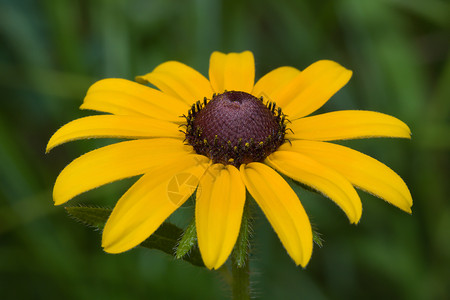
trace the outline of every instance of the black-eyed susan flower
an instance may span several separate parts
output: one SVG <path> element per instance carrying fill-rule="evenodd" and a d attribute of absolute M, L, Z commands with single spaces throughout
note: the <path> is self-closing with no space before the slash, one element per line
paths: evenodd
<path fill-rule="evenodd" d="M 210 60 L 209 80 L 193 69 L 179 62 L 171 61 L 161 64 L 150 73 L 136 78 L 139 83 L 123 79 L 105 79 L 94 83 L 88 91 L 81 108 L 107 113 L 78 119 L 66 124 L 53 135 L 48 144 L 47 151 L 60 144 L 77 139 L 110 137 L 131 139 L 94 150 L 76 159 L 63 170 L 56 181 L 53 194 L 55 204 L 59 205 L 86 191 L 123 178 L 142 175 L 119 200 L 105 226 L 101 243 L 106 252 L 117 253 L 126 251 L 138 245 L 153 233 L 197 188 L 195 216 L 199 248 L 205 264 L 209 269 L 217 269 L 226 261 L 238 237 L 247 190 L 262 209 L 289 254 L 297 265 L 305 266 L 311 257 L 313 242 L 311 226 L 307 215 L 297 195 L 279 173 L 283 174 L 320 192 L 332 200 L 344 211 L 351 223 L 358 223 L 362 212 L 361 202 L 354 186 L 379 197 L 407 212 L 411 212 L 412 198 L 403 180 L 387 166 L 364 154 L 328 141 L 374 137 L 389 137 L 410 138 L 410 130 L 403 122 L 391 116 L 371 111 L 339 111 L 310 116 L 350 80 L 352 72 L 332 61 L 324 60 L 316 62 L 302 71 L 289 67 L 280 67 L 270 72 L 254 83 L 255 71 L 253 54 L 247 51 L 242 53 L 213 53 Z M 157 89 L 141 84 L 152 83 Z"/>

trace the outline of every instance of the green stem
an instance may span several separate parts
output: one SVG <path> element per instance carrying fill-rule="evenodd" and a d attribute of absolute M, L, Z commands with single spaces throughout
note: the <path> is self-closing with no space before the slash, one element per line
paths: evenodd
<path fill-rule="evenodd" d="M 249 194 L 247 196 L 247 200 L 244 209 L 240 231 L 236 245 L 232 255 L 231 264 L 232 262 L 232 294 L 234 300 L 241 300 L 250 299 L 250 278 L 249 255 L 249 239 L 251 235 L 251 220 L 249 204 L 250 200 Z"/>
<path fill-rule="evenodd" d="M 250 271 L 248 259 L 247 255 L 247 260 L 244 266 L 240 267 L 232 260 L 232 291 L 233 300 L 243 300 L 250 299 Z"/>

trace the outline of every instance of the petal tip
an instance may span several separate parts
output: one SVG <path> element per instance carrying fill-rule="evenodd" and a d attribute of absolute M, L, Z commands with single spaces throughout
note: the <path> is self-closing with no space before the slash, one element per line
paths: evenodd
<path fill-rule="evenodd" d="M 412 211 L 411 207 L 413 206 L 408 206 L 410 207 L 402 208 L 402 210 L 411 215 L 412 215 Z"/>
<path fill-rule="evenodd" d="M 219 266 L 217 266 L 216 262 L 212 260 L 208 259 L 204 259 L 206 258 L 202 255 L 203 262 L 206 268 L 208 268 L 210 270 L 218 269 L 221 265 Z"/>
<path fill-rule="evenodd" d="M 397 136 L 393 136 L 395 137 L 402 138 L 411 139 L 412 135 L 411 129 L 409 127 L 406 123 L 399 119 L 395 117 L 393 117 L 397 124 L 396 125 L 400 127 L 402 130 L 402 132 Z"/>
<path fill-rule="evenodd" d="M 351 224 L 358 225 L 359 221 L 360 223 L 361 218 L 361 214 L 358 215 L 360 216 L 357 216 L 351 220 L 350 221 Z"/>
<path fill-rule="evenodd" d="M 412 139 L 412 133 L 409 127 L 405 124 L 407 132 L 405 138 L 410 139 Z"/>
<path fill-rule="evenodd" d="M 60 182 L 61 174 L 62 173 L 60 173 L 57 178 L 54 185 L 52 197 L 53 197 L 54 205 L 57 206 L 58 206 L 67 202 L 76 196 L 70 195 L 64 191 L 64 187 L 62 187 Z"/>
<path fill-rule="evenodd" d="M 345 69 L 345 67 L 341 75 L 342 80 L 343 84 L 343 86 L 347 84 L 350 80 L 353 74 L 353 71 L 348 69 Z"/>
<path fill-rule="evenodd" d="M 104 251 L 111 254 L 118 254 L 126 251 L 129 249 L 123 249 L 123 247 L 118 247 L 118 243 L 113 241 L 110 241 L 109 238 L 105 238 L 105 229 L 103 232 L 102 245 L 101 245 Z"/>
<path fill-rule="evenodd" d="M 360 199 L 358 196 L 359 201 L 358 203 L 359 205 L 354 209 L 356 209 L 356 213 L 354 217 L 352 218 L 351 223 L 356 225 L 360 222 L 362 215 L 362 204 Z"/>
<path fill-rule="evenodd" d="M 300 266 L 304 269 L 306 268 L 310 260 L 310 257 L 306 259 L 304 258 L 298 260 L 294 260 L 294 261 L 296 265 L 296 266 Z"/>
<path fill-rule="evenodd" d="M 400 120 L 394 117 L 397 122 L 397 127 L 398 125 L 401 129 L 401 132 L 396 136 L 392 136 L 398 138 L 403 138 L 410 139 L 412 138 L 412 134 L 411 130 L 407 124 Z"/>
<path fill-rule="evenodd" d="M 296 265 L 297 266 L 301 266 L 302 268 L 306 268 L 312 256 L 313 246 L 313 240 L 311 237 L 311 243 L 304 248 L 301 253 L 296 253 L 299 255 L 293 255 L 293 253 L 291 252 L 287 252 L 294 261 Z"/>
<path fill-rule="evenodd" d="M 55 206 L 58 206 L 63 204 L 67 202 L 68 201 L 58 199 L 55 197 L 54 196 L 53 201 Z"/>
<path fill-rule="evenodd" d="M 53 149 L 57 146 L 61 144 L 62 143 L 58 143 L 56 137 L 55 139 L 56 132 L 50 139 L 46 146 L 45 153 L 47 154 Z"/>
<path fill-rule="evenodd" d="M 113 254 L 118 254 L 123 252 L 125 251 L 119 251 L 113 247 L 103 246 L 102 244 L 103 249 L 106 253 Z"/>

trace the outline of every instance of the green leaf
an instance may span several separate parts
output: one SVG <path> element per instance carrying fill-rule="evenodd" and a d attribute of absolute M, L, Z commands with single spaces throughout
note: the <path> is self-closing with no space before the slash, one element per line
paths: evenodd
<path fill-rule="evenodd" d="M 316 245 L 318 245 L 318 247 L 322 248 L 323 244 L 323 240 L 324 241 L 322 237 L 322 234 L 318 232 L 314 227 L 312 230 L 313 236 L 313 240 Z"/>
<path fill-rule="evenodd" d="M 192 248 L 196 243 L 197 239 L 196 231 L 195 218 L 194 218 L 188 226 L 184 232 L 180 241 L 177 247 L 175 256 L 178 260 L 179 259 L 183 258 Z"/>
<path fill-rule="evenodd" d="M 143 247 L 160 250 L 174 257 L 174 250 L 176 247 L 179 239 L 183 234 L 183 230 L 180 228 L 168 222 L 164 222 L 152 235 L 139 245 Z M 103 229 L 104 226 L 108 218 L 112 211 L 112 209 L 106 208 L 82 206 L 76 206 L 74 207 L 65 207 L 66 210 L 71 217 L 85 225 L 99 229 Z M 189 255 L 184 255 L 182 259 L 196 266 L 204 267 L 204 265 L 199 250 L 195 248 L 193 248 Z"/>
<path fill-rule="evenodd" d="M 179 239 L 183 234 L 183 230 L 180 228 L 168 222 L 164 222 L 152 235 L 139 245 L 151 249 L 157 249 L 162 251 L 172 256 L 173 256 Z M 204 266 L 199 249 L 193 248 L 189 255 L 186 255 L 180 258 L 192 264 L 197 266 L 204 267 Z"/>
<path fill-rule="evenodd" d="M 71 217 L 77 221 L 85 225 L 99 229 L 103 229 L 104 226 L 108 218 L 112 211 L 112 209 L 106 208 L 97 207 L 79 206 L 75 206 L 73 207 L 65 207 L 66 210 Z"/>

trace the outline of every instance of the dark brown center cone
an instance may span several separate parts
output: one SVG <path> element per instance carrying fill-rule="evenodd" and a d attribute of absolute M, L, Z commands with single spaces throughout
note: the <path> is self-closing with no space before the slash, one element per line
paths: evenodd
<path fill-rule="evenodd" d="M 261 161 L 280 146 L 284 141 L 286 127 L 284 115 L 280 109 L 275 110 L 275 104 L 264 105 L 262 100 L 244 92 L 234 91 L 229 91 L 213 97 L 209 102 L 205 100 L 203 104 L 197 103 L 191 109 L 187 118 L 186 138 L 188 143 L 193 146 L 197 153 L 210 157 L 215 163 L 230 164 L 238 167 L 243 163 L 249 163 L 255 161 Z"/>

